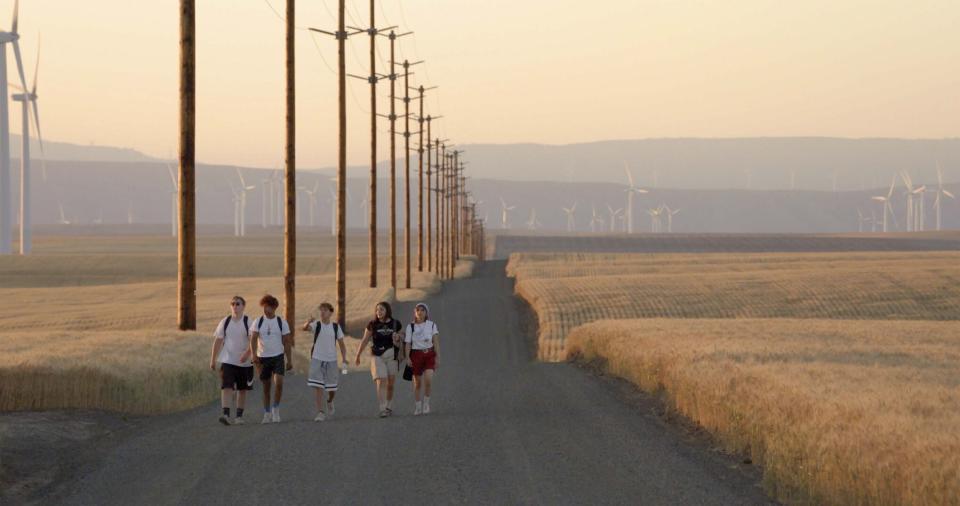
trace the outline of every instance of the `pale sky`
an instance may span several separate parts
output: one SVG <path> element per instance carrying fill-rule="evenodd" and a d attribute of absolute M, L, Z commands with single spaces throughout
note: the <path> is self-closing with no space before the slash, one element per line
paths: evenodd
<path fill-rule="evenodd" d="M 410 82 L 441 87 L 427 102 L 427 112 L 445 117 L 436 123 L 439 133 L 461 143 L 566 143 L 646 137 L 823 136 L 860 137 L 957 137 L 960 112 L 960 1 L 826 0 L 782 1 L 766 0 L 609 0 L 601 3 L 564 0 L 406 0 L 377 0 L 379 25 L 398 24 L 417 33 L 399 44 L 398 58 L 426 59 Z M 29 81 L 36 55 L 38 31 L 42 36 L 39 100 L 43 132 L 47 140 L 131 147 L 155 156 L 171 156 L 177 149 L 178 2 L 174 0 L 23 0 L 20 17 L 21 42 Z M 252 166 L 279 166 L 283 156 L 283 23 L 263 0 L 198 0 L 197 160 Z M 336 159 L 336 41 L 302 31 L 298 31 L 298 166 L 332 166 Z M 368 161 L 369 86 L 351 79 L 348 100 L 350 165 Z M 299 0 L 297 25 L 334 29 L 336 0 Z M 366 75 L 370 38 L 360 34 L 348 46 L 347 71 Z M 368 0 L 347 0 L 348 24 L 368 23 Z M 9 29 L 13 0 L 0 0 L 0 28 Z M 19 109 L 12 109 L 11 130 L 20 131 Z M 379 158 L 388 158 L 387 135 L 383 133 Z M 388 84 L 382 85 L 380 108 L 386 112 Z M 10 81 L 16 81 L 12 52 L 8 56 Z M 390 47 L 385 39 L 378 46 L 385 62 Z M 286 0 L 268 0 L 281 13 Z"/>

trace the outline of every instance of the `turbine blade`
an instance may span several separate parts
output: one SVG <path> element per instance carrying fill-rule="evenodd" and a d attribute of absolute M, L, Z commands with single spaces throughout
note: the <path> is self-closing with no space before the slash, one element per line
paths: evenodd
<path fill-rule="evenodd" d="M 25 75 L 23 67 L 22 58 L 21 54 L 18 40 L 14 40 L 12 45 L 13 45 L 14 52 L 18 71 L 20 78 L 21 85 L 23 90 L 28 90 L 27 85 L 25 79 Z"/>
<path fill-rule="evenodd" d="M 31 94 L 36 94 L 37 87 L 38 73 L 40 58 L 40 47 L 39 36 L 38 41 L 37 58 L 35 64 Z"/>
<path fill-rule="evenodd" d="M 947 190 L 942 190 L 942 193 L 948 197 L 952 199 L 954 199 L 956 198 L 954 194 Z"/>
<path fill-rule="evenodd" d="M 19 4 L 19 0 L 15 0 L 14 10 L 13 14 L 12 27 L 11 31 L 15 34 L 18 32 L 18 20 Z"/>
<path fill-rule="evenodd" d="M 627 163 L 628 162 L 624 162 L 624 169 L 628 179 L 630 188 L 634 188 L 634 181 L 632 175 L 632 174 Z"/>
<path fill-rule="evenodd" d="M 34 126 L 37 133 L 37 136 L 41 153 L 45 152 L 44 151 L 43 142 L 43 138 L 41 133 L 39 113 L 38 110 L 38 105 L 36 99 L 35 99 L 30 102 L 32 102 L 32 106 L 34 117 Z"/>

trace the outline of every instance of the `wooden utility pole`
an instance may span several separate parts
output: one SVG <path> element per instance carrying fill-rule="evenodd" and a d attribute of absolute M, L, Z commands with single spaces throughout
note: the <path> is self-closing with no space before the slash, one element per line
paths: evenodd
<path fill-rule="evenodd" d="M 424 145 L 423 140 L 424 130 L 423 126 L 425 121 L 424 114 L 424 94 L 426 90 L 435 88 L 436 87 L 426 88 L 422 85 L 417 88 L 419 104 L 418 124 L 419 128 L 418 135 L 418 163 L 419 167 L 418 174 L 418 272 L 422 272 L 424 268 L 424 198 L 426 194 L 428 202 L 430 197 L 424 189 Z"/>
<path fill-rule="evenodd" d="M 391 285 L 395 293 L 397 288 L 397 230 L 396 207 L 396 122 L 397 117 L 395 109 L 396 98 L 395 87 L 398 76 L 395 69 L 396 62 L 395 57 L 395 41 L 400 37 L 412 34 L 413 32 L 398 34 L 392 29 L 387 36 L 390 42 L 390 73 L 388 77 L 390 81 L 390 113 L 387 117 L 390 121 L 390 221 L 389 230 Z"/>
<path fill-rule="evenodd" d="M 179 217 L 178 252 L 178 329 L 183 330 L 196 330 L 196 259 L 195 198 L 195 6 L 195 0 L 180 0 L 180 100 L 179 123 L 180 130 L 179 153 L 178 207 Z"/>
<path fill-rule="evenodd" d="M 295 29 L 295 0 L 287 0 L 286 5 L 286 112 L 285 171 L 286 204 L 285 217 L 284 266 L 285 316 L 290 323 L 296 321 L 296 219 L 296 169 L 295 146 L 296 139 L 295 130 Z M 295 336 L 295 326 L 291 325 L 291 337 Z"/>
<path fill-rule="evenodd" d="M 404 237 L 405 259 L 405 288 L 411 288 L 411 214 L 410 189 L 410 137 L 412 134 L 409 130 L 409 121 L 410 117 L 409 106 L 411 99 L 409 95 L 409 78 L 410 74 L 409 67 L 423 62 L 410 63 L 407 59 L 403 61 L 404 74 L 404 95 L 403 99 L 405 108 L 404 112 L 405 126 L 404 136 L 405 140 L 405 224 Z"/>
<path fill-rule="evenodd" d="M 440 181 L 441 177 L 440 164 L 440 148 L 441 140 L 437 137 L 433 143 L 434 154 L 432 168 L 436 179 L 434 185 L 433 197 L 434 201 L 434 233 L 433 231 L 434 245 L 433 262 L 431 262 L 431 271 L 439 274 L 441 234 L 440 233 L 440 205 L 441 185 Z M 428 133 L 430 130 L 430 122 L 432 118 L 428 117 Z M 431 238 L 428 235 L 428 244 Z"/>
<path fill-rule="evenodd" d="M 357 29 L 352 33 L 347 33 L 345 25 L 345 0 L 339 0 L 338 11 L 338 27 L 335 33 L 314 28 L 309 30 L 334 36 L 338 42 L 338 119 L 339 127 L 337 187 L 337 221 L 336 225 L 337 245 L 336 255 L 337 321 L 343 327 L 346 322 L 346 175 L 346 146 L 347 142 L 346 89 L 345 46 L 348 36 L 363 32 Z"/>

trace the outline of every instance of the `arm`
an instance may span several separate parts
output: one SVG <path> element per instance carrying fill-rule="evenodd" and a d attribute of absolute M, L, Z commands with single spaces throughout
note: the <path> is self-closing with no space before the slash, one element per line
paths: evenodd
<path fill-rule="evenodd" d="M 440 352 L 439 347 L 439 334 L 434 334 L 432 339 L 435 356 L 435 363 L 436 367 L 439 367 Z"/>
<path fill-rule="evenodd" d="M 216 359 L 219 355 L 221 351 L 224 341 L 224 339 L 220 337 L 215 337 L 213 343 L 211 352 L 210 365 L 211 370 L 216 370 Z"/>
<path fill-rule="evenodd" d="M 312 317 L 311 317 L 302 325 L 301 330 L 305 331 L 309 331 L 311 326 L 311 324 L 316 320 Z"/>
<path fill-rule="evenodd" d="M 364 330 L 364 335 L 359 346 L 355 359 L 355 365 L 359 366 L 360 360 L 361 355 L 370 339 L 371 335 L 369 328 Z M 341 346 L 343 346 L 343 342 L 341 341 Z"/>
<path fill-rule="evenodd" d="M 259 331 L 253 331 L 251 335 L 250 345 L 249 352 L 251 355 L 253 363 L 258 364 L 260 363 L 260 358 L 256 355 L 256 350 L 258 346 L 259 335 Z"/>
<path fill-rule="evenodd" d="M 341 352 L 342 361 L 345 367 L 348 363 L 347 358 L 347 355 L 345 343 L 343 338 L 342 337 L 337 341 Z"/>

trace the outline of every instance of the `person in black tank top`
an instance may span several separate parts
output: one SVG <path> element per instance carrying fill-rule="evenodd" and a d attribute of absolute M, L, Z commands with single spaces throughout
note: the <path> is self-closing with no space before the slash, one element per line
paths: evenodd
<path fill-rule="evenodd" d="M 376 305 L 374 319 L 369 322 L 366 328 L 355 359 L 355 364 L 359 367 L 361 355 L 369 342 L 371 346 L 371 374 L 375 383 L 379 409 L 379 417 L 385 417 L 391 415 L 395 381 L 401 356 L 400 333 L 403 324 L 392 317 L 392 308 L 388 302 L 381 302 Z"/>

